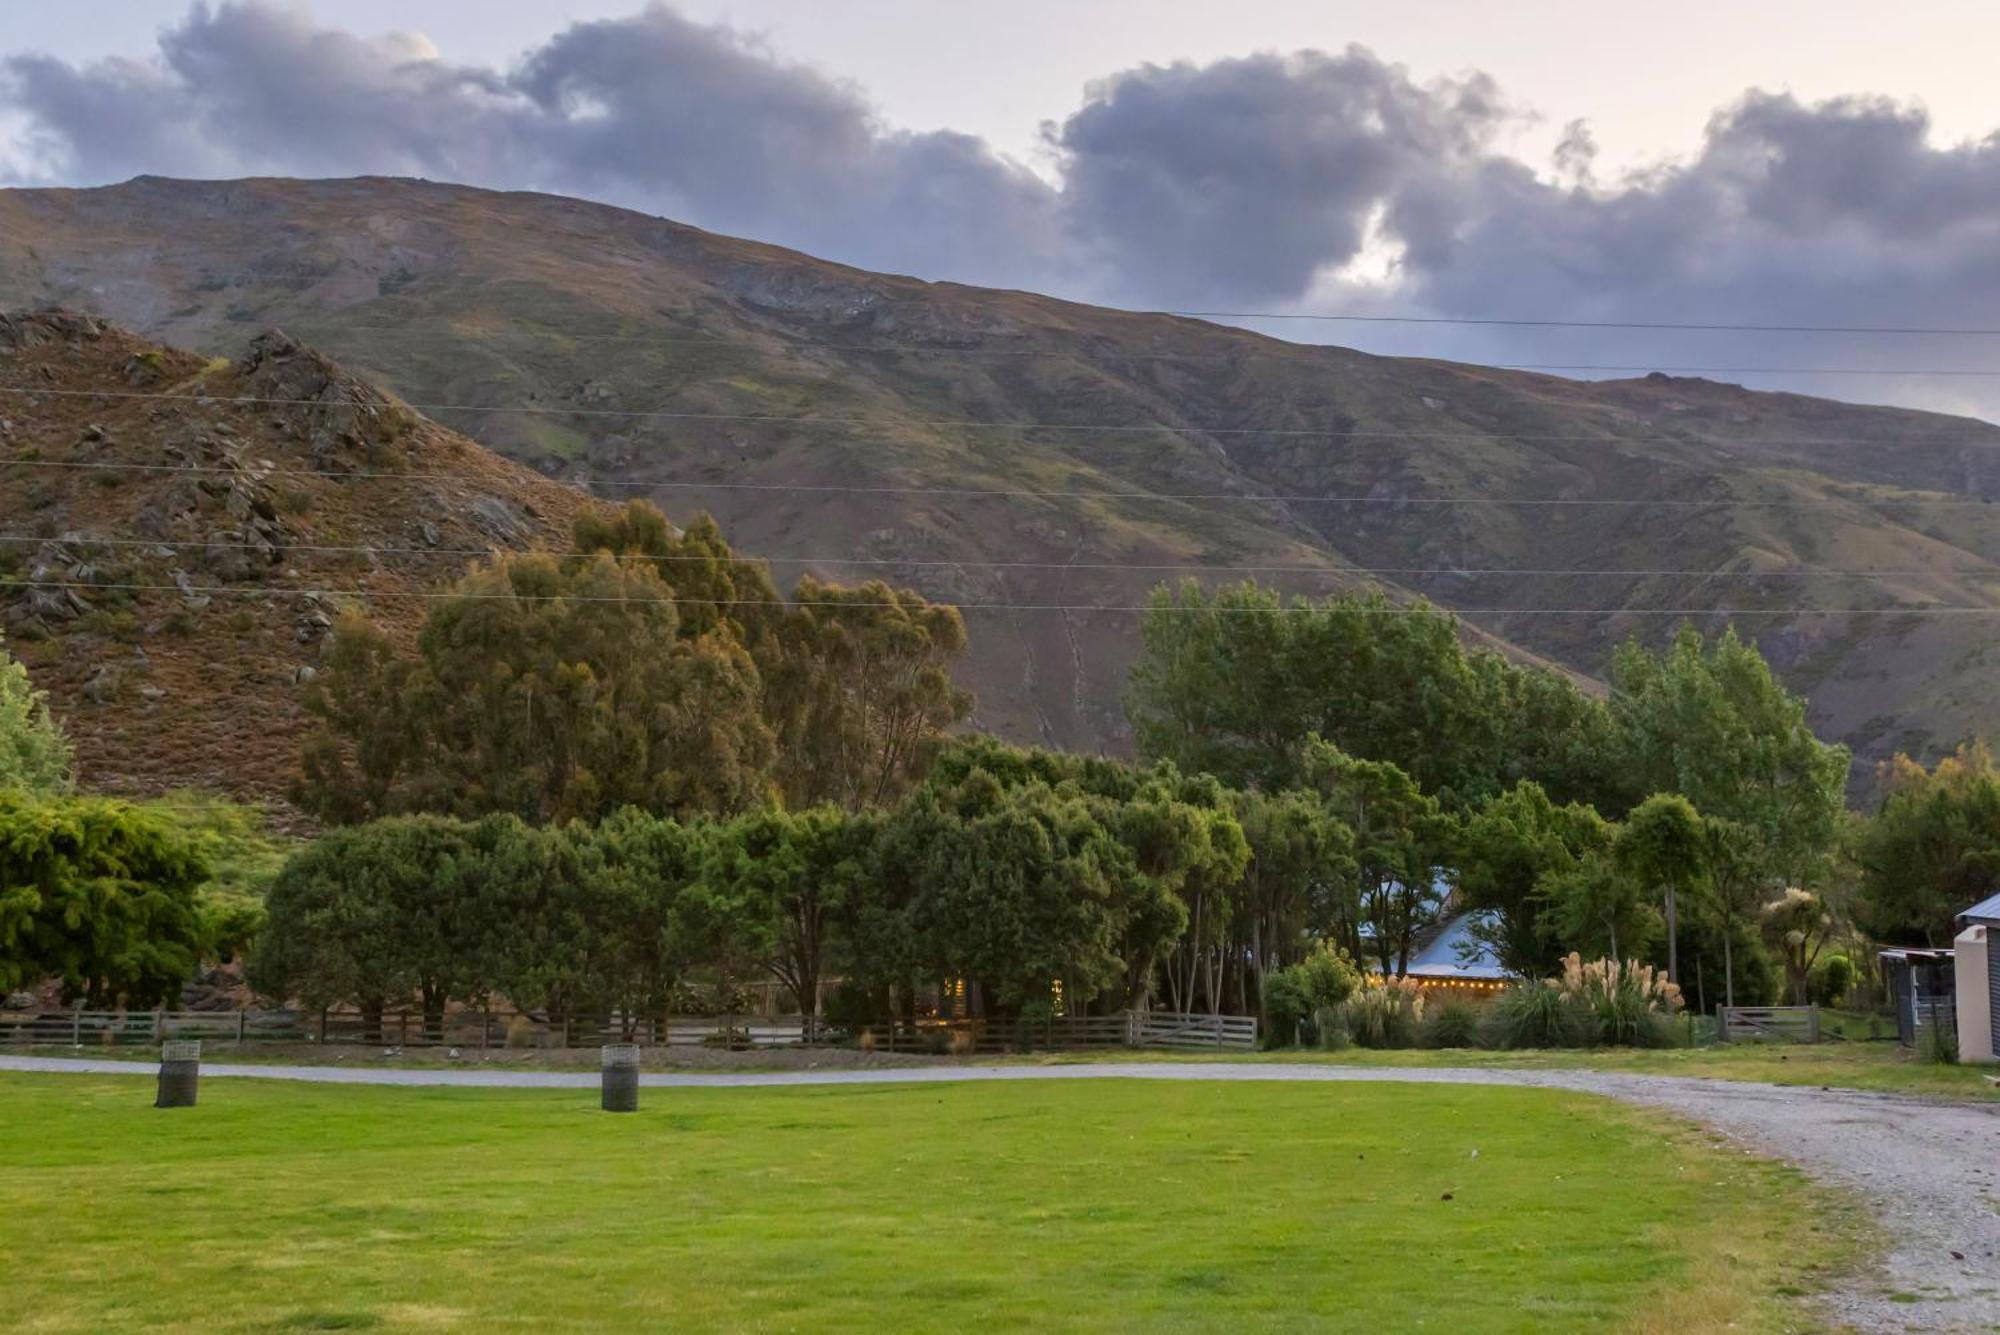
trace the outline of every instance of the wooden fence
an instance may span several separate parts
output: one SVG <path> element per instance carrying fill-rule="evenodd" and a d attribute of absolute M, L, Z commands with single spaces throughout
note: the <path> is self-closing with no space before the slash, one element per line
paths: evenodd
<path fill-rule="evenodd" d="M 1823 1038 L 1820 1010 L 1816 1005 L 1803 1006 L 1737 1007 L 1718 1006 L 1718 1035 L 1722 1042 L 1771 1039 L 1818 1044 Z"/>
<path fill-rule="evenodd" d="M 592 1047 L 611 1042 L 738 1048 L 861 1044 L 892 1052 L 968 1054 L 1017 1051 L 1110 1049 L 1123 1047 L 1246 1050 L 1256 1046 L 1256 1017 L 1128 1011 L 1105 1015 L 1013 1020 L 891 1020 L 850 1030 L 796 1016 L 598 1017 L 561 1019 L 510 1010 L 450 1010 L 435 1024 L 416 1010 L 392 1010 L 373 1020 L 352 1008 L 310 1012 L 290 1010 L 0 1012 L 0 1046 L 95 1046 L 150 1045 L 172 1038 L 198 1038 L 214 1043 L 277 1041 L 401 1047 L 452 1047 L 463 1049 Z"/>

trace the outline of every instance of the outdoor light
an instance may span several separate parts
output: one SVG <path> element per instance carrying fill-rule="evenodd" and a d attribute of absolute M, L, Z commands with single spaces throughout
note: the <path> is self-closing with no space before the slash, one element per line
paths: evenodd
<path fill-rule="evenodd" d="M 638 1106 L 640 1050 L 637 1044 L 607 1044 L 601 1048 L 602 1068 L 602 1084 L 601 1107 L 606 1112 L 635 1112 Z"/>
<path fill-rule="evenodd" d="M 159 1108 L 190 1107 L 196 1104 L 201 1043 L 197 1040 L 173 1040 L 162 1044 L 155 1106 Z"/>

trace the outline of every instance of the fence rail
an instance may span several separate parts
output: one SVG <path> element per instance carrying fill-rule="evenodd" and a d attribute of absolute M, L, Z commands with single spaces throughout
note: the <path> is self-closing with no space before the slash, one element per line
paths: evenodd
<path fill-rule="evenodd" d="M 1804 1006 L 1744 1007 L 1718 1007 L 1718 1033 L 1723 1042 L 1770 1039 L 1818 1044 L 1822 1038 L 1821 1014 L 1818 1005 Z"/>
<path fill-rule="evenodd" d="M 144 1046 L 179 1037 L 245 1044 L 263 1041 L 473 1049 L 590 1047 L 612 1042 L 742 1049 L 855 1043 L 891 1052 L 970 1053 L 1124 1048 L 1250 1049 L 1259 1032 L 1256 1017 L 1128 1011 L 1113 1014 L 1010 1020 L 968 1019 L 898 1019 L 846 1028 L 797 1016 L 558 1017 L 510 1010 L 452 1010 L 433 1018 L 418 1010 L 387 1010 L 376 1016 L 344 1007 L 314 1013 L 294 1010 L 0 1012 L 0 1046 Z"/>

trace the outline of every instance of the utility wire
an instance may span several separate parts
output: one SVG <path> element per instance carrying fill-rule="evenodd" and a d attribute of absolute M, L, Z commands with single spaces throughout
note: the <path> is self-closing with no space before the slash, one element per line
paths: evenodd
<path fill-rule="evenodd" d="M 1977 337 L 2000 336 L 2000 328 L 1960 327 L 1868 326 L 1855 325 L 1586 320 L 1486 317 L 1419 316 L 1385 314 L 1171 310 L 1156 313 L 1195 319 L 1247 319 L 1457 326 L 1480 326 L 1714 332 L 1801 333 L 1875 335 L 1960 336 Z M 1132 315 L 1155 313 L 1130 311 Z"/>
<path fill-rule="evenodd" d="M 1963 566 L 1934 569 L 1797 566 L 1768 570 L 1537 567 L 1367 566 L 1283 564 L 1165 563 L 1062 561 L 1002 561 L 977 559 L 873 557 L 835 554 L 780 556 L 761 554 L 734 558 L 750 564 L 1094 571 L 1256 573 L 1289 573 L 1328 576 L 1347 575 L 1585 577 L 1789 578 L 1794 577 L 1913 578 L 1970 575 L 2000 576 L 2000 566 Z M 0 533 L 0 543 L 35 544 L 54 542 L 90 547 L 167 548 L 175 550 L 269 550 L 273 543 L 96 537 L 79 533 L 54 537 Z M 336 545 L 281 542 L 274 544 L 288 553 L 478 557 L 520 550 L 493 545 L 479 548 L 459 547 Z M 619 559 L 658 563 L 707 563 L 715 559 L 712 554 L 662 554 L 622 552 Z M 571 552 L 554 553 L 537 550 L 538 554 L 579 555 Z"/>
<path fill-rule="evenodd" d="M 680 479 L 639 480 L 595 477 L 541 478 L 550 484 L 607 488 L 705 490 L 800 493 L 1096 500 L 1213 501 L 1283 504 L 1335 504 L 1409 506 L 1582 507 L 1797 510 L 1833 507 L 1898 506 L 1934 508 L 1989 508 L 1994 500 L 1947 497 L 1870 498 L 1814 498 L 1766 501 L 1728 499 L 1445 496 L 1394 496 L 1369 493 L 1334 495 L 1260 493 L 1034 489 L 757 482 Z M 45 468 L 189 474 L 250 474 L 256 478 L 307 477 L 349 480 L 465 483 L 464 475 L 449 473 L 360 470 L 321 470 L 241 465 L 152 464 L 119 461 L 18 459 L 0 461 L 0 467 Z"/>
<path fill-rule="evenodd" d="M 1950 615 L 2000 616 L 2000 606 L 1942 605 L 1831 608 L 1573 607 L 1454 607 L 1393 604 L 1374 610 L 1394 614 L 1428 614 L 1459 618 L 1478 616 L 1609 616 L 1632 615 L 1685 617 Z M 228 595 L 275 600 L 307 597 L 336 598 L 602 603 L 644 606 L 653 600 L 635 597 L 592 595 L 489 593 L 428 590 L 404 592 L 361 589 L 244 587 L 66 581 L 30 581 L 27 587 L 98 591 L 167 592 L 184 596 Z M 961 611 L 1027 611 L 1073 613 L 1138 613 L 1305 614 L 1320 611 L 1317 607 L 1281 603 L 1274 607 L 1159 604 L 983 603 L 934 603 Z M 694 598 L 687 601 L 726 607 L 823 608 L 839 610 L 903 608 L 902 601 L 876 601 Z"/>
<path fill-rule="evenodd" d="M 1679 436 L 1626 436 L 1607 433 L 1571 434 L 1504 433 L 1462 429 L 1450 432 L 1398 432 L 1319 428 L 1253 427 L 1211 427 L 1157 423 L 1098 424 L 976 419 L 904 419 L 888 414 L 860 417 L 702 411 L 615 409 L 532 404 L 497 405 L 416 403 L 385 398 L 384 403 L 426 413 L 457 412 L 469 413 L 758 423 L 813 427 L 879 427 L 883 425 L 945 429 L 985 429 L 1110 434 L 1162 433 L 1201 436 L 1250 436 L 1385 440 L 1450 440 L 1620 444 L 1686 444 L 1702 442 Z M 0 392 L 31 398 L 44 397 L 183 402 L 204 406 L 286 406 L 334 409 L 349 406 L 317 399 L 134 390 L 85 390 L 0 386 Z M 1912 442 L 1878 437 L 1814 437 L 1758 442 L 1770 448 L 1797 448 L 1832 445 L 1900 445 Z M 1989 436 L 1971 441 L 1924 441 L 1915 443 L 2000 445 L 2000 427 Z"/>
<path fill-rule="evenodd" d="M 1042 431 L 1102 434 L 1162 433 L 1199 436 L 1250 436 L 1380 440 L 1450 440 L 1620 444 L 1701 444 L 1685 436 L 1651 435 L 1627 436 L 1610 433 L 1562 434 L 1487 432 L 1471 429 L 1443 432 L 1407 432 L 1320 428 L 1256 427 L 1213 427 L 1159 423 L 1094 424 L 981 419 L 903 419 L 887 413 L 870 416 L 831 416 L 702 411 L 618 409 L 532 404 L 491 405 L 417 403 L 385 398 L 383 403 L 426 413 L 454 412 L 493 414 L 758 423 L 811 427 L 905 427 Z M 317 399 L 136 390 L 85 390 L 0 386 L 0 392 L 30 398 L 49 397 L 128 401 L 190 402 L 201 406 L 284 406 L 334 409 L 349 406 Z M 1876 437 L 1810 437 L 1757 442 L 1771 448 L 1840 445 L 1903 445 L 1911 441 Z M 2000 428 L 1992 428 L 1990 435 L 1970 441 L 1925 441 L 1916 443 L 2000 445 Z"/>

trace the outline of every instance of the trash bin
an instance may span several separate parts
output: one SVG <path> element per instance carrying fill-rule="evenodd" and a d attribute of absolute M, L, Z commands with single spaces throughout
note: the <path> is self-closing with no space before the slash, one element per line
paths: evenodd
<path fill-rule="evenodd" d="M 634 1112 L 638 1107 L 640 1048 L 635 1044 L 611 1044 L 602 1046 L 602 1110 L 609 1112 Z"/>
<path fill-rule="evenodd" d="M 175 1040 L 162 1043 L 155 1107 L 161 1108 L 190 1107 L 196 1105 L 201 1044 L 196 1040 Z"/>

